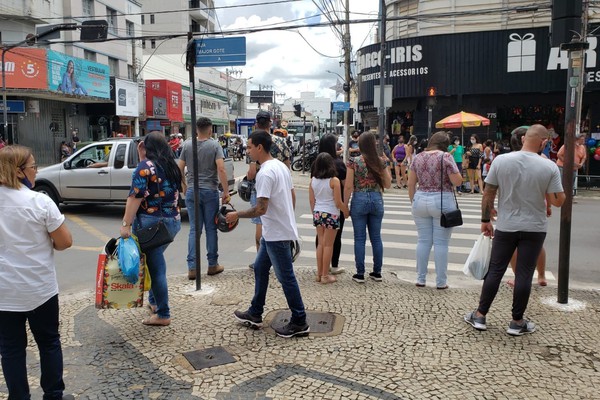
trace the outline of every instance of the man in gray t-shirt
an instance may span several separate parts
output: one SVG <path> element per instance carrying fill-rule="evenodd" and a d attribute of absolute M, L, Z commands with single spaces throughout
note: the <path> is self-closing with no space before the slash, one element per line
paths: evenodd
<path fill-rule="evenodd" d="M 186 206 L 190 223 L 190 232 L 188 240 L 188 253 L 187 257 L 188 273 L 188 278 L 192 280 L 196 279 L 196 250 L 195 211 L 194 207 L 195 203 L 193 187 L 194 173 L 198 174 L 198 199 L 200 236 L 204 225 L 206 229 L 206 241 L 208 265 L 208 275 L 214 275 L 223 271 L 224 267 L 218 264 L 218 244 L 217 227 L 214 218 L 219 208 L 219 194 L 218 183 L 220 182 L 223 190 L 222 199 L 223 203 L 229 203 L 229 193 L 228 182 L 224 162 L 223 151 L 219 143 L 211 138 L 212 132 L 212 121 L 208 118 L 203 117 L 198 119 L 196 125 L 197 138 L 198 166 L 193 164 L 193 153 L 192 140 L 188 139 L 184 143 L 178 163 L 183 177 L 186 165 L 188 170 L 186 181 L 183 188 L 186 194 Z"/>
<path fill-rule="evenodd" d="M 523 318 L 528 302 L 531 289 L 531 282 L 539 254 L 545 239 L 547 227 L 545 201 L 557 207 L 561 207 L 565 199 L 558 168 L 554 163 L 539 156 L 537 152 L 544 148 L 548 139 L 548 131 L 541 125 L 533 125 L 526 132 L 521 151 L 500 155 L 494 159 L 487 177 L 482 203 L 481 231 L 487 236 L 493 236 L 493 241 L 489 269 L 484 279 L 478 309 L 465 316 L 464 320 L 478 330 L 486 330 L 486 316 L 497 293 L 500 284 L 514 251 L 518 249 L 512 312 L 512 318 L 507 333 L 511 335 L 518 336 L 535 331 L 535 324 Z M 498 220 L 495 233 L 492 223 L 495 197 L 498 193 Z"/>

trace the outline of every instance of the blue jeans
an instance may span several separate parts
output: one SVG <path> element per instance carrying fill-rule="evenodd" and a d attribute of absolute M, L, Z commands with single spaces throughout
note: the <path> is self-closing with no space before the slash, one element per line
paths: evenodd
<path fill-rule="evenodd" d="M 148 299 L 149 304 L 157 306 L 156 312 L 159 318 L 170 318 L 170 310 L 168 302 L 168 290 L 166 272 L 166 262 L 164 256 L 164 252 L 169 244 L 145 252 L 146 260 L 151 279 L 151 288 Z M 156 224 L 159 218 L 155 216 L 141 214 L 136 217 L 133 226 L 133 231 Z M 162 218 L 171 235 L 175 236 L 181 228 L 181 222 L 178 216 L 177 218 Z"/>
<path fill-rule="evenodd" d="M 199 189 L 199 222 L 200 236 L 204 226 L 206 229 L 206 240 L 208 267 L 215 267 L 218 263 L 218 245 L 217 226 L 214 221 L 215 216 L 219 209 L 219 190 Z M 190 226 L 190 230 L 188 242 L 188 250 L 187 261 L 188 269 L 192 270 L 196 268 L 196 234 L 194 221 L 195 217 L 193 188 L 189 187 L 186 193 L 186 206 L 189 218 Z"/>
<path fill-rule="evenodd" d="M 354 252 L 357 274 L 364 275 L 365 271 L 365 257 L 366 231 L 368 230 L 373 253 L 373 272 L 380 274 L 382 269 L 383 255 L 383 245 L 381 237 L 381 228 L 384 211 L 384 204 L 381 192 L 353 192 L 351 200 L 350 211 L 354 233 Z"/>
<path fill-rule="evenodd" d="M 262 238 L 260 245 L 254 264 L 255 286 L 255 293 L 248 311 L 251 315 L 258 316 L 262 316 L 266 299 L 267 290 L 269 285 L 269 275 L 271 266 L 273 266 L 276 276 L 281 285 L 289 307 L 291 311 L 291 322 L 295 324 L 302 325 L 306 323 L 306 314 L 299 287 L 294 273 L 290 245 L 290 241 L 266 241 Z"/>
<path fill-rule="evenodd" d="M 445 228 L 440 225 L 441 209 L 441 197 L 440 192 L 427 192 L 417 191 L 414 197 L 412 207 L 412 212 L 418 233 L 418 238 L 416 251 L 417 271 L 417 283 L 425 285 L 428 267 L 428 262 L 432 246 L 434 247 L 434 256 L 436 275 L 436 287 L 444 287 L 447 282 L 448 247 L 452 232 L 452 228 Z M 443 204 L 444 212 L 451 211 L 456 209 L 456 205 L 454 197 L 451 192 L 443 192 Z"/>
<path fill-rule="evenodd" d="M 26 312 L 16 312 L 0 311 L 0 351 L 2 368 L 10 399 L 31 399 L 27 377 L 26 358 L 27 339 L 26 324 L 28 322 L 32 333 L 38 346 L 40 357 L 41 378 L 40 383 L 44 393 L 43 400 L 61 399 L 65 388 L 63 380 L 63 359 L 59 331 L 59 310 L 58 295 L 55 295 L 36 309 Z"/>

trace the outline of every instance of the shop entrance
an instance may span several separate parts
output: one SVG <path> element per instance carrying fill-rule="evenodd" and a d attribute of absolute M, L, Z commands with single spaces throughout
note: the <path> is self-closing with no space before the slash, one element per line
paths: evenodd
<path fill-rule="evenodd" d="M 17 126 L 17 116 L 13 114 L 8 114 L 7 119 L 8 123 L 6 129 L 4 123 L 0 123 L 0 134 L 6 143 L 9 145 L 18 143 Z"/>

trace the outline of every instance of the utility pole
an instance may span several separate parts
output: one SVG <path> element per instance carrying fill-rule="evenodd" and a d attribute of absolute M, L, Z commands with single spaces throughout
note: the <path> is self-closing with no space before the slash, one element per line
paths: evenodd
<path fill-rule="evenodd" d="M 573 191 L 575 136 L 579 129 L 577 125 L 581 114 L 580 92 L 583 88 L 585 51 L 589 46 L 584 35 L 587 31 L 584 25 L 581 37 L 573 38 L 570 43 L 561 44 L 561 50 L 568 50 L 569 62 L 567 81 L 565 116 L 565 132 L 564 143 L 565 149 L 562 181 L 566 199 L 561 209 L 560 224 L 558 271 L 558 295 L 557 302 L 561 304 L 568 304 L 568 298 L 571 233 L 572 211 Z M 585 21 L 587 23 L 587 16 L 585 16 Z"/>
<path fill-rule="evenodd" d="M 386 60 L 387 49 L 386 38 L 386 9 L 385 0 L 380 0 L 380 55 L 381 53 L 380 62 L 380 98 L 378 114 L 379 112 L 379 130 L 378 137 L 379 147 L 383 153 L 383 142 L 386 129 L 386 115 L 385 92 Z"/>
<path fill-rule="evenodd" d="M 132 39 L 131 43 L 132 47 L 132 60 L 133 78 L 136 84 L 136 90 L 140 91 L 137 89 L 138 79 L 137 67 L 136 50 L 136 40 Z M 137 114 L 134 118 L 134 134 L 135 138 L 140 136 L 139 122 L 139 110 L 138 112 Z M 139 107 L 138 105 L 138 111 Z"/>
<path fill-rule="evenodd" d="M 344 59 L 345 73 L 344 96 L 345 102 L 350 102 L 351 76 L 351 43 L 349 19 L 350 19 L 349 10 L 349 0 L 346 0 L 345 5 L 345 31 L 343 37 Z M 349 142 L 350 138 L 349 129 L 349 111 L 344 111 L 344 152 L 343 154 L 344 162 L 348 161 L 349 153 Z"/>

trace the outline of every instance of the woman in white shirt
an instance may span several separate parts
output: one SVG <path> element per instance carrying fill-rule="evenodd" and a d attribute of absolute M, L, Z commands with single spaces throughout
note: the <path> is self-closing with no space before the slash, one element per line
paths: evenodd
<path fill-rule="evenodd" d="M 41 375 L 40 384 L 44 393 L 44 399 L 73 399 L 71 395 L 64 396 L 63 361 L 59 330 L 59 314 L 58 291 L 53 252 L 69 248 L 72 244 L 72 237 L 58 208 L 48 196 L 30 190 L 34 185 L 37 169 L 31 150 L 22 146 L 15 145 L 0 149 L 0 351 L 3 372 L 8 391 L 9 398 L 22 399 L 30 398 L 26 366 L 26 350 L 27 344 L 26 323 L 28 323 L 39 349 Z"/>

